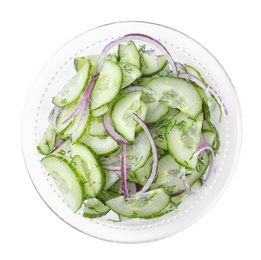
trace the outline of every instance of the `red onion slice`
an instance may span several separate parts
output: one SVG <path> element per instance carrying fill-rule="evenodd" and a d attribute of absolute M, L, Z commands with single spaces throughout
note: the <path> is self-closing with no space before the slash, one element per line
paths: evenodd
<path fill-rule="evenodd" d="M 126 145 L 124 144 L 122 144 L 122 148 L 121 163 L 121 188 L 123 192 L 124 198 L 127 198 L 128 194 L 127 183 L 127 177 L 126 160 Z"/>
<path fill-rule="evenodd" d="M 103 117 L 102 119 L 104 128 L 108 135 L 116 141 L 126 145 L 127 145 L 131 144 L 124 138 L 115 131 L 111 123 L 109 113 L 106 113 Z"/>
<path fill-rule="evenodd" d="M 155 180 L 158 169 L 158 153 L 156 145 L 153 138 L 152 134 L 147 126 L 143 120 L 138 116 L 137 116 L 134 112 L 133 117 L 143 129 L 144 131 L 147 135 L 152 148 L 152 153 L 153 159 L 152 170 L 149 178 L 145 184 L 142 188 L 137 194 L 140 194 L 145 192 L 148 191 L 154 181 Z"/>
<path fill-rule="evenodd" d="M 102 52 L 98 61 L 97 71 L 100 71 L 105 58 L 108 53 L 112 48 L 121 43 L 124 42 L 131 40 L 137 40 L 145 42 L 150 44 L 156 47 L 157 48 L 164 54 L 168 61 L 172 69 L 172 72 L 175 77 L 178 75 L 176 64 L 171 55 L 165 46 L 159 41 L 154 38 L 144 34 L 138 33 L 132 33 L 121 37 L 115 40 L 110 42 L 108 45 L 106 45 Z"/>

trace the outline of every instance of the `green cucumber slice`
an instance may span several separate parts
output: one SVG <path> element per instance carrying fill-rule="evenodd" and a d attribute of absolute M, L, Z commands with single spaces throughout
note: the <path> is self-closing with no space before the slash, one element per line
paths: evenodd
<path fill-rule="evenodd" d="M 121 67 L 123 75 L 123 79 L 122 88 L 124 88 L 128 86 L 132 83 L 143 74 L 141 72 L 135 65 L 130 64 L 132 63 L 125 62 L 121 62 L 117 64 Z"/>
<path fill-rule="evenodd" d="M 170 201 L 170 196 L 162 189 L 155 189 L 157 190 L 152 190 L 142 194 L 130 197 L 126 199 L 122 196 L 113 199 L 106 202 L 110 209 L 120 215 L 130 218 L 147 218 L 162 211 L 168 204 Z"/>
<path fill-rule="evenodd" d="M 113 153 L 119 149 L 119 144 L 113 139 L 109 136 L 92 136 L 88 133 L 85 133 L 83 137 L 82 136 L 81 141 L 92 148 L 97 155 L 102 156 L 109 155 Z"/>
<path fill-rule="evenodd" d="M 151 152 L 151 145 L 147 136 L 145 132 L 143 130 L 136 135 L 135 140 L 132 146 L 127 146 L 126 153 L 127 158 L 131 161 L 131 171 L 134 172 L 140 168 L 146 163 L 150 156 Z"/>
<path fill-rule="evenodd" d="M 80 97 L 84 90 L 89 80 L 90 76 L 91 67 L 91 63 L 88 59 L 83 66 L 76 74 L 72 79 L 68 81 L 68 82 L 62 89 L 52 100 L 53 104 L 57 106 L 62 108 L 65 107 L 74 102 Z"/>
<path fill-rule="evenodd" d="M 197 159 L 194 153 L 199 145 L 202 125 L 202 121 L 195 121 L 185 114 L 180 112 L 174 116 L 171 120 L 167 128 L 166 133 L 167 146 L 169 151 L 178 163 L 188 169 L 195 169 L 197 163 Z"/>
<path fill-rule="evenodd" d="M 77 142 L 71 145 L 71 154 L 72 158 L 77 155 L 81 158 L 82 162 L 82 165 L 77 169 L 79 170 L 80 169 L 81 176 L 85 176 L 86 180 L 87 181 L 90 188 L 87 193 L 87 195 L 91 197 L 95 197 L 98 194 L 104 189 L 106 176 L 104 171 L 99 160 L 96 156 L 92 149 L 85 144 L 80 142 Z"/>
<path fill-rule="evenodd" d="M 151 102 L 147 104 L 148 108 L 145 120 L 146 123 L 149 124 L 159 121 L 169 110 L 169 106 L 166 105 L 157 101 L 153 102 Z"/>
<path fill-rule="evenodd" d="M 189 83 L 185 80 L 180 78 L 175 78 L 167 76 L 163 76 L 152 80 L 145 86 L 152 90 L 159 97 L 159 101 L 171 107 L 176 108 L 189 115 L 195 117 L 201 112 L 202 108 L 202 102 L 200 97 L 197 91 L 193 85 Z"/>
<path fill-rule="evenodd" d="M 68 161 L 64 158 L 60 156 L 54 155 L 48 155 L 41 160 L 41 162 L 44 166 L 48 172 L 53 178 L 58 188 L 62 193 L 69 206 L 75 214 L 81 207 L 83 202 L 83 186 L 79 177 L 75 169 L 71 167 Z"/>
<path fill-rule="evenodd" d="M 140 99 L 142 92 L 140 91 L 135 91 L 129 93 L 122 96 L 115 102 L 113 108 L 112 106 L 111 118 L 117 132 L 121 135 L 128 141 L 132 143 L 134 142 L 136 122 L 133 118 L 132 114 L 137 112 L 140 108 Z"/>
<path fill-rule="evenodd" d="M 50 122 L 46 130 L 38 143 L 37 148 L 38 152 L 44 155 L 47 155 L 51 153 L 55 146 L 56 140 L 56 133 L 51 123 Z"/>
<path fill-rule="evenodd" d="M 91 111 L 91 113 L 92 117 L 93 117 L 97 118 L 102 116 L 108 112 L 109 111 L 109 107 L 106 105 L 105 105 L 101 106 L 101 107 Z"/>
<path fill-rule="evenodd" d="M 98 62 L 100 55 L 89 55 L 91 56 L 87 56 L 79 57 L 75 58 L 74 61 L 75 70 L 78 71 L 83 67 L 88 60 L 90 61 L 92 66 L 91 65 L 91 69 L 90 73 L 94 75 L 95 73 L 96 75 L 96 71 Z"/>
<path fill-rule="evenodd" d="M 98 218 L 103 216 L 107 214 L 110 210 L 110 208 L 101 202 L 99 199 L 95 198 L 90 198 L 92 199 L 88 199 L 84 204 L 84 210 L 83 217 L 88 218 Z"/>
<path fill-rule="evenodd" d="M 93 136 L 107 136 L 107 134 L 104 128 L 102 120 L 102 117 L 97 117 L 99 118 L 92 117 L 90 122 L 89 129 L 89 131 L 88 129 L 90 135 Z"/>
<path fill-rule="evenodd" d="M 122 73 L 121 69 L 116 63 L 112 62 L 113 61 L 106 60 L 103 65 L 100 72 L 99 76 L 94 85 L 90 95 L 91 105 L 91 110 L 94 110 L 101 107 L 106 104 L 113 100 L 116 97 L 120 90 L 122 85 Z"/>
<path fill-rule="evenodd" d="M 141 71 L 143 76 L 145 77 L 149 77 L 154 75 L 158 73 L 164 69 L 167 66 L 168 62 L 164 55 L 151 55 L 144 53 L 142 53 L 141 56 L 141 61 L 142 59 L 141 66 Z"/>
<path fill-rule="evenodd" d="M 130 41 L 127 42 L 127 44 L 119 44 L 118 47 L 118 55 L 120 59 L 120 62 L 127 62 L 135 66 L 136 66 L 139 70 L 141 66 L 141 62 L 140 55 L 136 46 L 134 42 L 130 40 Z"/>

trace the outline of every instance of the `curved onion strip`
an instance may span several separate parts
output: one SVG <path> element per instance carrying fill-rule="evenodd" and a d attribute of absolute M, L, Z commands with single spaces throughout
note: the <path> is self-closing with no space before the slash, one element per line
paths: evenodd
<path fill-rule="evenodd" d="M 151 44 L 157 48 L 164 54 L 170 65 L 171 66 L 173 75 L 176 77 L 178 73 L 177 70 L 175 62 L 172 57 L 171 55 L 164 45 L 159 41 L 147 35 L 139 33 L 132 33 L 123 36 L 113 41 L 112 41 L 107 45 L 105 47 L 102 52 L 98 61 L 97 70 L 98 71 L 100 71 L 105 58 L 108 53 L 112 48 L 121 43 L 124 42 L 131 40 L 139 40 Z"/>
<path fill-rule="evenodd" d="M 130 86 L 126 88 L 125 88 L 121 91 L 123 95 L 124 94 L 135 91 L 142 91 L 151 95 L 154 97 L 155 101 L 159 101 L 159 97 L 156 94 L 156 93 L 149 89 L 142 86 Z"/>
<path fill-rule="evenodd" d="M 91 74 L 90 80 L 87 87 L 86 88 L 77 104 L 74 109 L 72 113 L 61 123 L 64 124 L 74 117 L 75 115 L 86 101 L 89 102 L 88 98 L 92 88 L 94 82 L 95 76 Z"/>
<path fill-rule="evenodd" d="M 211 146 L 208 143 L 204 143 L 202 144 L 197 148 L 195 154 L 194 152 L 194 156 L 196 156 L 196 157 L 201 153 L 206 150 L 209 150 L 211 155 L 210 162 L 207 172 L 207 173 L 203 174 L 205 175 L 205 181 L 207 181 L 209 177 L 214 171 L 214 152 Z"/>
<path fill-rule="evenodd" d="M 131 144 L 124 138 L 115 131 L 111 123 L 109 113 L 107 113 L 103 116 L 102 120 L 104 128 L 108 135 L 116 141 L 126 145 L 127 145 Z"/>
<path fill-rule="evenodd" d="M 152 153 L 153 159 L 152 170 L 149 178 L 145 184 L 142 188 L 137 194 L 140 194 L 146 192 L 151 186 L 156 177 L 156 176 L 158 169 L 158 152 L 155 144 L 154 139 L 149 129 L 142 119 L 140 118 L 139 118 L 134 112 L 133 117 L 143 129 L 144 131 L 147 135 L 152 148 Z"/>
<path fill-rule="evenodd" d="M 122 149 L 121 162 L 121 188 L 123 192 L 124 197 L 125 199 L 128 195 L 127 182 L 127 177 L 126 160 L 126 145 L 124 144 L 122 144 L 122 148 L 121 151 Z"/>

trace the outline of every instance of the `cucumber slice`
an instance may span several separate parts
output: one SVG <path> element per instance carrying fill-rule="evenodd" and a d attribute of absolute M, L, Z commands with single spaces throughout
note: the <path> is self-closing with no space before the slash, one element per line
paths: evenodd
<path fill-rule="evenodd" d="M 84 134 L 87 130 L 89 126 L 91 117 L 90 116 L 89 104 L 87 108 L 86 109 L 84 105 L 82 107 L 77 113 L 74 117 L 73 121 L 72 122 L 63 134 L 64 139 L 65 138 L 69 137 L 72 142 L 75 142 L 79 140 Z"/>
<path fill-rule="evenodd" d="M 89 55 L 91 56 L 78 57 L 74 59 L 74 62 L 75 70 L 78 71 L 83 67 L 88 60 L 91 62 L 91 69 L 90 73 L 94 75 L 95 73 L 96 75 L 96 71 L 98 62 L 100 55 Z"/>
<path fill-rule="evenodd" d="M 56 140 L 56 133 L 50 122 L 46 130 L 38 143 L 37 148 L 38 152 L 44 155 L 47 155 L 51 153 L 55 146 Z"/>
<path fill-rule="evenodd" d="M 129 93 L 122 96 L 115 102 L 113 108 L 112 106 L 111 118 L 117 132 L 121 135 L 128 141 L 132 143 L 134 142 L 136 122 L 133 118 L 132 114 L 137 112 L 140 108 L 140 99 L 142 92 L 140 91 L 135 91 Z"/>
<path fill-rule="evenodd" d="M 150 156 L 151 150 L 151 145 L 147 136 L 145 132 L 144 131 L 140 131 L 135 138 L 134 144 L 131 146 L 127 146 L 127 157 L 131 162 L 131 171 L 134 172 L 140 168 L 146 163 Z"/>
<path fill-rule="evenodd" d="M 178 163 L 188 169 L 195 169 L 197 162 L 197 157 L 193 156 L 199 144 L 200 140 L 202 124 L 202 121 L 195 121 L 185 114 L 180 112 L 174 116 L 170 122 L 167 128 L 166 133 L 166 137 L 168 149 Z"/>
<path fill-rule="evenodd" d="M 86 134 L 81 138 L 81 141 L 92 148 L 97 155 L 102 156 L 109 155 L 113 153 L 119 149 L 119 144 L 113 139 L 109 136 L 92 136 L 88 133 L 84 133 Z"/>
<path fill-rule="evenodd" d="M 92 117 L 96 117 L 94 118 L 100 117 L 107 113 L 109 111 L 109 107 L 106 105 L 104 105 L 99 108 L 91 111 L 91 112 Z"/>
<path fill-rule="evenodd" d="M 166 189 L 169 193 L 173 193 L 178 192 L 184 190 L 184 186 L 182 180 L 180 172 L 181 167 L 174 159 L 171 154 L 167 154 L 159 159 L 158 173 L 157 178 L 151 188 L 152 189 L 156 189 L 160 187 Z M 199 179 L 200 179 L 205 172 L 208 166 L 210 161 L 210 157 L 209 153 L 205 153 L 198 159 L 196 169 L 192 171 L 187 171 L 186 176 L 187 181 L 189 186 L 191 186 Z"/>
<path fill-rule="evenodd" d="M 143 76 L 145 77 L 149 77 L 154 75 L 158 73 L 164 69 L 167 66 L 168 62 L 164 55 L 151 55 L 144 53 L 142 54 L 141 55 L 141 61 L 142 59 L 141 66 L 141 71 Z"/>
<path fill-rule="evenodd" d="M 98 117 L 98 118 L 93 117 L 93 119 L 92 117 L 90 123 L 89 127 L 89 131 L 88 129 L 90 135 L 93 136 L 107 136 L 107 134 L 103 126 L 102 117 Z"/>
<path fill-rule="evenodd" d="M 143 74 L 141 72 L 135 65 L 130 64 L 132 63 L 125 62 L 121 62 L 117 64 L 121 67 L 123 75 L 123 79 L 122 88 L 124 88 L 128 86 L 132 83 Z"/>
<path fill-rule="evenodd" d="M 92 199 L 88 199 L 84 204 L 84 210 L 83 217 L 90 218 L 96 218 L 101 217 L 105 215 L 109 212 L 110 208 L 102 203 L 99 199 L 95 198 L 90 198 Z"/>
<path fill-rule="evenodd" d="M 125 200 L 123 195 L 114 199 L 107 201 L 106 203 L 109 207 L 112 210 L 118 214 L 130 218 L 147 218 L 163 210 L 167 206 L 170 201 L 169 195 L 162 189 L 156 189 L 142 194 L 130 197 Z"/>
<path fill-rule="evenodd" d="M 98 158 L 96 158 L 96 156 L 92 149 L 85 144 L 80 142 L 77 142 L 71 145 L 71 156 L 73 157 L 77 155 L 82 159 L 83 165 L 82 170 L 84 170 L 84 172 L 80 172 L 82 176 L 86 176 L 86 179 L 88 179 L 88 183 L 91 188 L 90 189 L 90 193 L 88 190 L 87 194 L 91 197 L 95 197 L 98 194 L 104 189 L 106 176 Z"/>
<path fill-rule="evenodd" d="M 113 171 L 109 171 L 105 170 L 106 178 L 106 182 L 104 187 L 104 191 L 108 190 L 110 187 L 120 179 L 120 173 L 118 172 Z"/>
<path fill-rule="evenodd" d="M 103 191 L 97 196 L 99 200 L 103 202 L 104 203 L 106 203 L 106 201 L 116 198 L 122 195 L 119 194 L 119 193 L 108 190 L 105 190 Z"/>
<path fill-rule="evenodd" d="M 149 124 L 159 121 L 169 110 L 169 106 L 166 105 L 162 103 L 155 101 L 156 102 L 151 102 L 147 104 L 148 108 L 145 120 L 146 123 Z"/>
<path fill-rule="evenodd" d="M 49 155 L 41 160 L 41 161 L 44 166 L 48 172 L 53 178 L 58 188 L 62 193 L 65 199 L 70 207 L 74 213 L 78 211 L 81 207 L 83 202 L 83 186 L 75 169 L 71 167 L 68 161 L 62 157 L 55 155 Z"/>
<path fill-rule="evenodd" d="M 141 62 L 140 55 L 136 46 L 134 42 L 130 40 L 131 41 L 128 41 L 126 45 L 122 44 L 119 44 L 118 47 L 118 55 L 120 59 L 120 62 L 127 62 L 135 66 L 136 66 L 139 70 L 141 66 Z"/>
<path fill-rule="evenodd" d="M 220 146 L 220 140 L 218 131 L 214 125 L 210 120 L 205 120 L 203 123 L 203 127 L 202 132 L 204 140 L 211 145 L 214 152 L 216 154 L 218 153 Z"/>
<path fill-rule="evenodd" d="M 144 186 L 148 180 L 150 176 L 152 168 L 153 158 L 151 155 L 145 164 L 145 165 L 140 168 L 139 169 L 135 171 L 135 176 L 138 184 Z"/>
<path fill-rule="evenodd" d="M 202 109 L 202 102 L 200 97 L 197 91 L 194 86 L 183 79 L 166 76 L 162 76 L 162 77 L 151 80 L 146 86 L 148 88 L 152 90 L 159 98 L 161 102 L 171 107 L 176 108 L 189 115 L 192 117 L 196 117 L 200 113 Z"/>
<path fill-rule="evenodd" d="M 116 97 L 120 90 L 122 85 L 122 72 L 120 67 L 115 63 L 111 61 L 107 60 L 108 61 L 105 61 L 103 65 L 100 73 L 99 76 L 94 85 L 90 95 L 91 105 L 91 110 L 94 110 L 101 107 L 106 104 L 113 100 Z"/>
<path fill-rule="evenodd" d="M 53 104 L 54 104 L 59 107 L 63 108 L 74 102 L 80 97 L 84 90 L 89 80 L 90 76 L 91 66 L 91 61 L 87 60 L 84 65 L 77 73 L 63 88 L 52 100 Z"/>
<path fill-rule="evenodd" d="M 141 99 L 140 100 L 140 105 L 139 107 L 135 112 L 139 117 L 140 118 L 144 121 L 146 117 L 148 108 L 147 104 Z M 142 130 L 142 128 L 140 124 L 136 124 L 138 123 L 136 121 L 135 131 L 136 133 Z"/>
<path fill-rule="evenodd" d="M 63 135 L 63 134 L 70 126 L 73 122 L 74 118 L 72 118 L 65 123 L 63 123 L 72 113 L 75 107 L 75 104 L 72 104 L 66 107 L 62 108 L 56 119 L 54 123 L 54 128 L 57 134 L 59 135 Z"/>

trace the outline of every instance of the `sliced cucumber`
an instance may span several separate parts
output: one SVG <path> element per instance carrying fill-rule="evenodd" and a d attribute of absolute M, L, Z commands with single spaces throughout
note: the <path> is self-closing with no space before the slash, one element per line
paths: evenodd
<path fill-rule="evenodd" d="M 141 62 L 140 55 L 136 46 L 134 42 L 132 41 L 128 41 L 126 45 L 122 44 L 119 44 L 118 47 L 118 55 L 120 59 L 120 62 L 127 62 L 135 66 L 136 66 L 139 70 L 141 66 Z"/>
<path fill-rule="evenodd" d="M 195 169 L 197 162 L 196 156 L 193 156 L 195 151 L 199 144 L 200 140 L 202 124 L 202 121 L 195 121 L 185 114 L 180 112 L 174 116 L 170 122 L 167 128 L 166 135 L 167 144 L 169 152 L 170 152 L 178 163 L 186 168 L 191 169 Z"/>
<path fill-rule="evenodd" d="M 123 79 L 122 88 L 124 88 L 128 86 L 132 83 L 143 74 L 141 72 L 135 65 L 130 64 L 132 63 L 125 62 L 121 62 L 117 64 L 121 67 L 123 75 Z"/>
<path fill-rule="evenodd" d="M 94 85 L 90 95 L 91 103 L 91 110 L 94 110 L 101 107 L 106 104 L 113 100 L 116 97 L 120 90 L 122 85 L 122 72 L 120 67 L 115 63 L 111 61 L 107 60 L 108 61 L 105 61 L 103 65 L 100 73 L 99 76 Z"/>
<path fill-rule="evenodd" d="M 133 196 L 125 200 L 123 195 L 114 199 L 107 201 L 106 203 L 109 207 L 111 209 L 118 214 L 126 217 L 133 218 L 147 218 L 162 211 L 168 204 L 170 202 L 170 198 L 168 194 L 162 189 L 156 189 L 142 194 Z"/>
<path fill-rule="evenodd" d="M 84 105 L 74 117 L 74 119 L 72 122 L 63 134 L 63 137 L 66 138 L 66 137 L 70 138 L 72 142 L 75 142 L 79 140 L 84 134 L 89 126 L 91 117 L 90 118 L 90 113 L 89 106 L 88 104 L 87 110 Z"/>
<path fill-rule="evenodd" d="M 151 172 L 153 160 L 153 158 L 154 157 L 150 156 L 144 165 L 140 168 L 135 171 L 135 175 L 137 183 L 143 186 L 144 186 L 148 179 L 149 179 Z"/>
<path fill-rule="evenodd" d="M 113 139 L 109 136 L 92 136 L 88 133 L 84 133 L 86 134 L 82 137 L 81 141 L 92 148 L 97 155 L 102 156 L 108 155 L 113 153 L 119 149 L 119 144 Z"/>
<path fill-rule="evenodd" d="M 107 134 L 104 128 L 102 120 L 102 117 L 98 117 L 98 118 L 93 117 L 90 122 L 89 129 L 89 134 L 92 136 L 107 136 Z"/>
<path fill-rule="evenodd" d="M 121 135 L 128 141 L 132 143 L 133 143 L 135 135 L 135 132 L 136 122 L 133 118 L 132 114 L 137 112 L 140 108 L 140 99 L 142 92 L 140 91 L 135 91 L 129 93 L 122 96 L 115 102 L 113 108 L 112 106 L 111 118 L 117 132 Z"/>
<path fill-rule="evenodd" d="M 169 106 L 166 105 L 157 101 L 153 102 L 151 102 L 147 104 L 148 108 L 145 120 L 146 123 L 149 124 L 159 121 L 169 110 Z"/>
<path fill-rule="evenodd" d="M 142 64 L 141 62 L 141 71 L 143 76 L 148 77 L 152 76 L 158 73 L 164 69 L 167 66 L 168 62 L 164 55 L 151 55 L 144 53 L 141 55 Z"/>
<path fill-rule="evenodd" d="M 127 157 L 131 162 L 131 171 L 135 172 L 137 170 L 142 167 L 146 163 L 150 156 L 151 150 L 151 145 L 147 136 L 145 132 L 143 130 L 136 135 L 134 143 L 132 146 L 127 146 Z"/>
<path fill-rule="evenodd" d="M 201 112 L 202 108 L 202 102 L 200 97 L 197 91 L 194 86 L 183 79 L 170 77 L 168 75 L 163 77 L 157 78 L 150 81 L 146 86 L 148 88 L 152 90 L 159 98 L 161 102 L 171 107 L 176 108 L 189 115 L 195 117 Z"/>
<path fill-rule="evenodd" d="M 52 100 L 53 104 L 54 104 L 59 107 L 65 107 L 74 102 L 80 97 L 84 90 L 89 80 L 90 76 L 91 67 L 91 63 L 88 59 L 84 64 L 83 66 L 77 73 L 63 88 Z"/>
<path fill-rule="evenodd" d="M 181 175 L 180 171 L 181 167 L 174 159 L 170 153 L 160 158 L 159 163 L 157 179 L 152 186 L 151 189 L 156 189 L 160 187 L 166 189 L 169 193 L 173 193 L 181 191 L 185 189 L 183 184 Z M 193 185 L 197 180 L 201 178 L 204 173 L 209 165 L 210 159 L 209 153 L 205 153 L 198 159 L 196 169 L 192 171 L 187 170 L 186 174 L 186 178 L 189 186 Z"/>
<path fill-rule="evenodd" d="M 148 108 L 147 104 L 141 99 L 140 101 L 140 105 L 138 109 L 135 112 L 139 117 L 140 118 L 144 121 L 146 117 Z M 136 121 L 135 131 L 136 133 L 142 130 L 142 128 L 140 124 L 136 124 L 138 123 Z"/>
<path fill-rule="evenodd" d="M 104 191 L 108 190 L 110 187 L 120 179 L 120 173 L 118 172 L 113 171 L 109 171 L 105 170 L 106 178 L 106 182 L 104 187 Z"/>
<path fill-rule="evenodd" d="M 46 130 L 38 143 L 37 148 L 38 152 L 44 155 L 47 155 L 51 153 L 55 146 L 56 140 L 56 133 L 51 123 L 50 122 Z"/>
<path fill-rule="evenodd" d="M 70 126 L 73 122 L 74 118 L 72 118 L 65 123 L 64 122 L 72 113 L 75 107 L 75 104 L 72 104 L 68 106 L 61 109 L 61 110 L 56 118 L 55 122 L 54 123 L 54 128 L 55 130 L 58 135 L 62 135 Z"/>
<path fill-rule="evenodd" d="M 71 167 L 67 160 L 60 156 L 54 155 L 45 156 L 41 161 L 44 166 L 48 172 L 53 178 L 58 188 L 62 193 L 65 199 L 73 212 L 77 212 L 81 208 L 83 201 L 83 186 L 75 169 Z"/>
<path fill-rule="evenodd" d="M 118 193 L 113 191 L 107 190 L 102 191 L 97 197 L 100 198 L 98 199 L 104 203 L 106 203 L 106 201 L 116 198 L 120 196 L 122 196 Z"/>
<path fill-rule="evenodd" d="M 74 62 L 75 70 L 78 71 L 83 67 L 88 60 L 90 61 L 92 66 L 91 65 L 91 69 L 90 73 L 94 75 L 96 72 L 98 62 L 100 55 L 89 55 L 91 56 L 78 57 L 74 59 Z"/>
<path fill-rule="evenodd" d="M 88 195 L 91 197 L 94 197 L 101 192 L 104 188 L 106 180 L 105 181 L 106 176 L 98 158 L 96 158 L 96 156 L 92 149 L 85 144 L 80 142 L 77 142 L 71 145 L 71 156 L 73 157 L 77 155 L 80 157 L 83 162 L 83 165 L 84 175 L 88 176 L 88 183 L 91 188 L 90 191 L 93 190 L 93 193 L 90 192 Z"/>
<path fill-rule="evenodd" d="M 202 132 L 204 140 L 211 145 L 214 152 L 216 154 L 218 153 L 220 146 L 220 141 L 219 134 L 217 129 L 214 125 L 210 120 L 205 120 L 203 123 L 203 127 Z"/>
<path fill-rule="evenodd" d="M 83 217 L 90 218 L 96 218 L 101 217 L 107 214 L 110 210 L 110 208 L 101 202 L 99 199 L 95 198 L 90 198 L 92 199 L 88 199 L 84 204 L 84 210 Z"/>
<path fill-rule="evenodd" d="M 101 107 L 91 111 L 91 112 L 92 117 L 96 117 L 94 118 L 100 117 L 107 113 L 109 111 L 109 107 L 106 105 L 105 105 L 101 106 Z"/>

